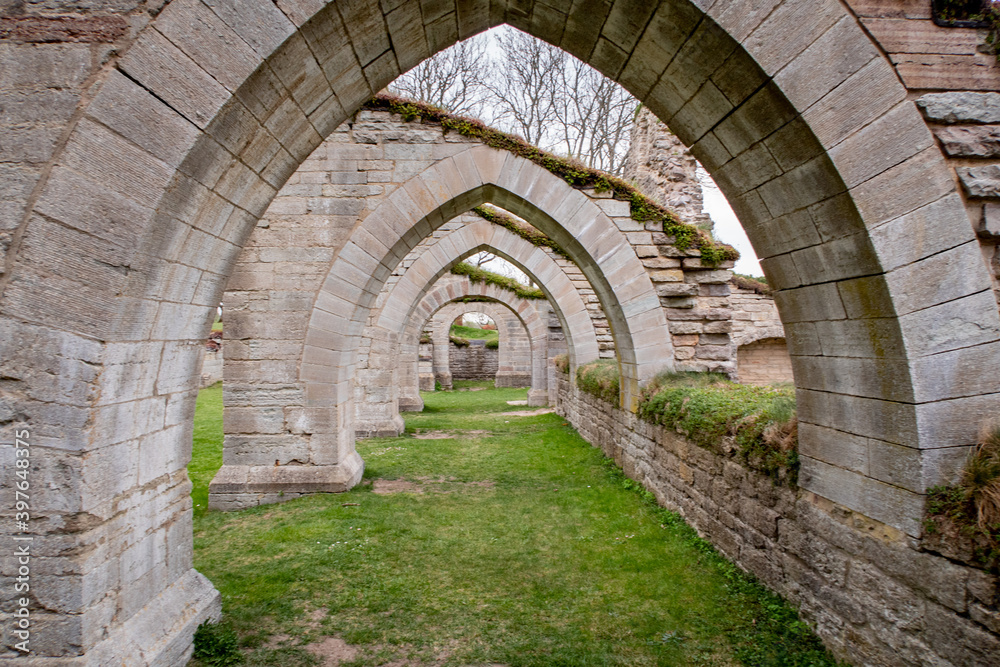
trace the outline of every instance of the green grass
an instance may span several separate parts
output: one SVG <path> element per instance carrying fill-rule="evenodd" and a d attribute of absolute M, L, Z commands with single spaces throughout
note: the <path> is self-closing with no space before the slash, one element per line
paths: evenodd
<path fill-rule="evenodd" d="M 749 467 L 770 476 L 778 483 L 796 483 L 798 466 L 795 386 L 789 383 L 766 386 L 745 385 L 732 382 L 722 375 L 711 373 L 660 373 L 646 386 L 640 399 L 638 415 L 644 420 L 676 430 L 694 443 L 724 456 L 728 453 L 720 446 L 728 436 L 735 445 L 739 459 Z"/>
<path fill-rule="evenodd" d="M 212 331 L 222 331 L 223 329 L 223 323 L 220 319 L 216 319 L 213 323 L 212 327 Z"/>
<path fill-rule="evenodd" d="M 498 330 L 492 329 L 483 329 L 458 325 L 452 325 L 450 329 L 450 335 L 453 336 L 466 339 L 471 339 L 498 340 L 499 336 Z"/>
<path fill-rule="evenodd" d="M 219 382 L 214 385 L 201 390 L 198 395 L 194 428 L 192 459 L 188 466 L 188 473 L 193 485 L 192 496 L 195 517 L 199 517 L 207 511 L 208 499 L 208 486 L 211 480 L 222 464 L 223 438 L 223 384 Z"/>
<path fill-rule="evenodd" d="M 620 401 L 620 369 L 616 359 L 600 359 L 586 364 L 578 366 L 576 381 L 578 388 L 599 398 L 617 407 Z"/>
<path fill-rule="evenodd" d="M 664 510 L 555 414 L 516 417 L 507 401 L 525 399 L 526 389 L 485 389 L 490 383 L 460 383 L 457 391 L 423 393 L 425 411 L 406 415 L 407 432 L 403 437 L 360 441 L 357 448 L 367 463 L 363 485 L 345 494 L 314 496 L 233 513 L 198 513 L 195 519 L 195 566 L 221 590 L 226 617 L 251 665 L 319 665 L 303 646 L 336 635 L 359 649 L 356 659 L 341 663 L 350 667 L 410 659 L 414 665 L 737 665 L 814 666 L 834 664 L 792 610 L 725 561 L 674 514 Z M 195 463 L 203 471 L 216 454 L 220 425 L 218 388 L 203 391 L 196 420 Z M 383 480 L 409 480 L 426 493 L 375 494 L 371 484 Z M 195 498 L 203 497 L 209 475 L 195 474 Z M 411 434 L 436 430 L 441 439 L 417 439 Z"/>

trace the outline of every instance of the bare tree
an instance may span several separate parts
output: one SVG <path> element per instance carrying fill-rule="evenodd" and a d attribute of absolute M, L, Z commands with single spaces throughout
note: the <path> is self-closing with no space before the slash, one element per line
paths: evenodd
<path fill-rule="evenodd" d="M 520 135 L 530 144 L 545 146 L 550 128 L 555 119 L 554 98 L 557 93 L 561 72 L 569 57 L 565 52 L 511 27 L 494 32 L 501 59 L 492 70 L 486 85 L 491 95 L 493 117 L 489 120 L 503 129 Z"/>
<path fill-rule="evenodd" d="M 389 91 L 402 96 L 424 101 L 446 109 L 455 114 L 477 116 L 481 114 L 487 90 L 485 82 L 491 70 L 487 48 L 489 38 L 485 35 L 478 35 L 453 46 L 424 61 L 395 80 L 389 87 Z"/>
<path fill-rule="evenodd" d="M 620 175 L 628 147 L 631 124 L 638 102 L 619 85 L 560 49 L 508 26 L 505 26 L 457 44 L 422 63 L 396 80 L 388 89 L 392 92 L 428 102 L 457 113 L 482 117 L 488 124 L 521 136 L 530 143 L 574 158 L 590 166 Z"/>
<path fill-rule="evenodd" d="M 630 127 L 639 102 L 616 83 L 575 58 L 570 58 L 560 75 L 560 83 L 553 104 L 559 136 L 559 146 L 569 156 L 579 160 L 590 166 L 615 174 L 621 173 L 629 143 Z"/>

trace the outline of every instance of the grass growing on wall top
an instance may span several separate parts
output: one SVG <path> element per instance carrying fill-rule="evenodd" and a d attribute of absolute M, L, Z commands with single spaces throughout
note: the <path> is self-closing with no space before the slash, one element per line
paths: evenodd
<path fill-rule="evenodd" d="M 365 104 L 365 108 L 372 110 L 385 110 L 399 115 L 407 122 L 418 120 L 440 124 L 444 132 L 454 131 L 464 136 L 472 137 L 491 147 L 507 151 L 531 161 L 559 177 L 572 186 L 580 188 L 593 188 L 599 192 L 612 192 L 614 198 L 630 202 L 631 218 L 641 222 L 662 223 L 664 233 L 674 239 L 673 243 L 679 250 L 698 249 L 703 263 L 712 267 L 723 261 L 739 259 L 739 253 L 733 247 L 715 242 L 708 233 L 680 220 L 675 213 L 645 197 L 636 187 L 619 178 L 584 165 L 574 160 L 552 154 L 528 143 L 520 138 L 489 127 L 480 120 L 457 116 L 432 105 L 391 95 L 380 94 Z"/>
<path fill-rule="evenodd" d="M 544 299 L 545 296 L 541 289 L 528 287 L 510 277 L 474 266 L 466 262 L 458 262 L 450 270 L 451 274 L 466 276 L 472 283 L 486 283 L 513 292 L 519 297 L 527 299 Z"/>
<path fill-rule="evenodd" d="M 357 449 L 366 462 L 364 484 L 344 494 L 323 494 L 231 513 L 212 512 L 195 517 L 195 565 L 221 591 L 226 621 L 248 666 L 318 666 L 324 663 L 308 650 L 333 637 L 348 643 L 357 653 L 339 664 L 345 667 L 403 664 L 442 667 L 496 664 L 512 667 L 751 666 L 824 667 L 835 664 L 793 610 L 723 558 L 676 515 L 656 506 L 650 494 L 625 477 L 557 415 L 512 416 L 507 401 L 526 398 L 525 389 L 424 392 L 425 412 L 408 414 L 405 437 L 359 441 Z M 200 401 L 195 423 L 220 424 L 220 405 Z M 372 486 L 391 483 L 402 491 L 376 494 Z M 415 439 L 416 431 L 437 433 L 436 439 Z M 225 631 L 216 635 L 219 644 L 230 644 Z M 192 667 L 213 663 L 195 659 Z"/>
<path fill-rule="evenodd" d="M 966 462 L 959 483 L 948 486 L 936 486 L 929 489 L 925 522 L 925 542 L 931 549 L 945 553 L 949 557 L 1000 573 L 1000 422 L 993 421 L 985 424 L 982 428 L 977 446 Z"/>
<path fill-rule="evenodd" d="M 521 223 L 512 217 L 490 207 L 480 206 L 472 209 L 474 213 L 493 224 L 500 226 L 504 228 L 537 247 L 545 247 L 549 248 L 562 257 L 569 259 L 568 253 L 558 244 L 545 234 L 531 226 Z"/>
<path fill-rule="evenodd" d="M 662 373 L 654 378 L 643 390 L 639 405 L 639 416 L 646 421 L 672 428 L 694 443 L 725 456 L 735 455 L 747 466 L 770 476 L 777 481 L 795 483 L 797 479 L 797 427 L 794 386 L 789 385 L 756 386 L 734 383 L 722 375 L 710 373 Z"/>
<path fill-rule="evenodd" d="M 620 372 L 618 363 L 616 359 L 601 359 L 577 367 L 576 383 L 579 389 L 597 397 L 617 407 L 620 402 Z"/>

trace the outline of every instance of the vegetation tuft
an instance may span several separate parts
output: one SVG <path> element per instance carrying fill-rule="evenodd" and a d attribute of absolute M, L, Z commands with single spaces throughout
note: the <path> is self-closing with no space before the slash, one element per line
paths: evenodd
<path fill-rule="evenodd" d="M 790 385 L 755 386 L 734 383 L 722 375 L 711 373 L 661 373 L 644 388 L 639 405 L 639 416 L 644 420 L 673 429 L 694 443 L 724 456 L 735 456 L 746 466 L 770 476 L 777 483 L 796 484 L 798 467 L 797 446 L 797 424 L 794 387 Z"/>
<path fill-rule="evenodd" d="M 960 482 L 955 485 L 934 487 L 929 490 L 925 522 L 925 541 L 930 548 L 938 547 L 953 552 L 959 559 L 1000 573 L 1000 421 L 991 421 L 982 428 L 978 444 L 966 463 Z"/>
<path fill-rule="evenodd" d="M 240 652 L 237 634 L 228 622 L 216 623 L 206 621 L 197 628 L 193 637 L 193 657 L 205 665 L 216 667 L 226 667 L 244 664 L 244 655 Z"/>
<path fill-rule="evenodd" d="M 985 40 L 987 45 L 1000 62 L 1000 1 L 996 0 L 932 0 L 932 15 L 934 22 L 938 25 L 949 27 L 976 28 L 985 28 L 989 30 Z"/>
<path fill-rule="evenodd" d="M 739 259 L 739 253 L 730 246 L 715 242 L 708 233 L 680 220 L 674 213 L 647 198 L 632 185 L 619 178 L 586 166 L 575 160 L 558 156 L 531 145 L 522 139 L 490 127 L 479 120 L 457 116 L 432 105 L 391 95 L 380 94 L 366 104 L 365 108 L 373 110 L 386 110 L 399 115 L 407 122 L 418 120 L 440 124 L 444 132 L 454 131 L 464 136 L 475 138 L 491 147 L 507 151 L 531 161 L 578 188 L 593 188 L 599 192 L 611 192 L 615 198 L 630 202 L 631 218 L 641 222 L 662 223 L 662 230 L 679 250 L 698 249 L 704 265 L 715 266 L 724 261 Z"/>
<path fill-rule="evenodd" d="M 471 210 L 476 214 L 487 221 L 504 228 L 537 247 L 547 247 L 566 259 L 570 259 L 568 253 L 552 239 L 532 226 L 522 223 L 511 216 L 487 206 L 480 206 Z"/>
<path fill-rule="evenodd" d="M 567 374 L 569 373 L 569 356 L 566 352 L 561 354 L 557 355 L 553 358 L 553 362 L 557 370 L 562 373 Z"/>
<path fill-rule="evenodd" d="M 755 292 L 759 294 L 768 296 L 773 294 L 773 290 L 768 284 L 765 278 L 758 277 L 734 273 L 730 280 L 731 283 L 742 289 Z"/>
<path fill-rule="evenodd" d="M 617 359 L 600 359 L 593 362 L 578 366 L 577 370 L 576 383 L 579 389 L 603 400 L 617 407 L 620 403 L 620 371 Z"/>
<path fill-rule="evenodd" d="M 527 299 L 544 299 L 545 296 L 541 289 L 528 287 L 520 283 L 513 278 L 480 268 L 466 262 L 459 262 L 452 267 L 450 272 L 455 275 L 465 275 L 472 283 L 487 283 L 514 292 L 517 296 Z"/>

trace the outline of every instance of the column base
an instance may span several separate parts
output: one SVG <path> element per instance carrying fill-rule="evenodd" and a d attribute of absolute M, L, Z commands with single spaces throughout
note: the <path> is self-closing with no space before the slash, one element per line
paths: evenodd
<path fill-rule="evenodd" d="M 402 412 L 419 412 L 423 410 L 424 404 L 423 400 L 418 396 L 401 396 L 398 401 L 399 410 Z"/>
<path fill-rule="evenodd" d="M 382 421 L 369 421 L 357 420 L 355 427 L 355 438 L 360 439 L 379 437 L 398 437 L 405 429 L 405 423 L 402 417 L 398 413 L 390 419 Z"/>
<path fill-rule="evenodd" d="M 435 378 L 433 374 L 421 373 L 419 376 L 419 391 L 435 391 Z"/>
<path fill-rule="evenodd" d="M 533 407 L 541 407 L 549 405 L 549 392 L 546 390 L 529 390 L 528 395 L 528 406 Z"/>
<path fill-rule="evenodd" d="M 364 469 L 364 462 L 356 452 L 351 452 L 342 463 L 331 465 L 242 466 L 224 465 L 212 480 L 209 489 L 209 509 L 226 511 L 237 510 L 260 505 L 276 503 L 315 493 L 339 493 L 349 490 L 361 481 Z"/>
<path fill-rule="evenodd" d="M 504 371 L 496 373 L 495 383 L 495 387 L 500 388 L 519 388 L 531 386 L 531 373 Z"/>
<path fill-rule="evenodd" d="M 194 632 L 200 624 L 207 620 L 217 620 L 221 613 L 221 596 L 208 579 L 192 568 L 146 604 L 143 608 L 122 624 L 109 629 L 107 637 L 81 655 L 74 657 L 44 657 L 32 655 L 15 659 L 16 664 L 26 667 L 106 667 L 110 665 L 124 665 L 139 667 L 184 667 L 192 657 Z"/>

